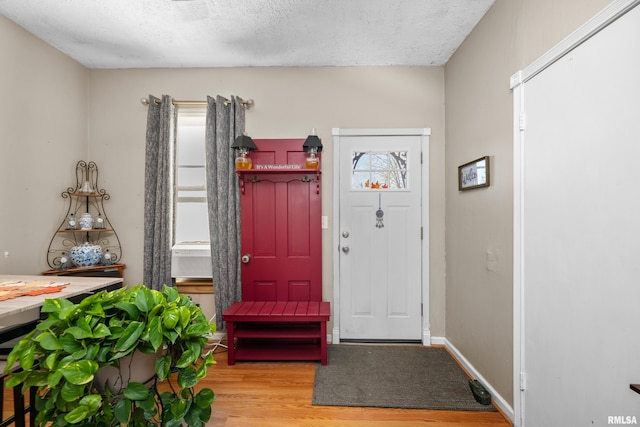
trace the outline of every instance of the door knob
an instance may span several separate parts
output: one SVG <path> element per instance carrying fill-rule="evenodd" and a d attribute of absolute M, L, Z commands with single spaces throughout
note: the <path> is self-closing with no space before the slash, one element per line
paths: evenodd
<path fill-rule="evenodd" d="M 241 259 L 242 263 L 246 264 L 250 262 L 251 258 L 251 256 L 250 254 L 246 254 L 241 257 Z"/>
<path fill-rule="evenodd" d="M 342 246 L 341 250 L 345 253 L 348 253 L 349 251 L 349 246 Z"/>

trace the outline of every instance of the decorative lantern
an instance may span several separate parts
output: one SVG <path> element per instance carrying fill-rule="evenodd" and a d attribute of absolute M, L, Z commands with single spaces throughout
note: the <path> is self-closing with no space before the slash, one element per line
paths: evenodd
<path fill-rule="evenodd" d="M 238 155 L 235 160 L 235 165 L 237 170 L 250 169 L 252 168 L 252 160 L 248 155 L 248 151 L 253 150 L 257 150 L 257 147 L 254 142 L 253 139 L 245 134 L 244 134 L 237 137 L 231 147 L 238 150 Z"/>
<path fill-rule="evenodd" d="M 303 145 L 303 150 L 309 154 L 305 161 L 305 168 L 310 169 L 319 169 L 319 159 L 316 153 L 321 152 L 323 147 L 319 138 L 316 133 L 316 129 L 312 127 L 310 135 L 306 139 Z"/>

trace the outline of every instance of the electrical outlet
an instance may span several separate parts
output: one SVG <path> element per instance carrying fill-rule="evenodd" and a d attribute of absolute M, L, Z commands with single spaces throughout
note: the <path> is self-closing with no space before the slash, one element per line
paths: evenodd
<path fill-rule="evenodd" d="M 328 216 L 323 216 L 321 217 L 322 221 L 322 229 L 328 229 Z"/>
<path fill-rule="evenodd" d="M 10 253 L 8 252 L 10 251 L 5 251 L 4 253 L 4 257 L 5 259 L 9 258 Z"/>

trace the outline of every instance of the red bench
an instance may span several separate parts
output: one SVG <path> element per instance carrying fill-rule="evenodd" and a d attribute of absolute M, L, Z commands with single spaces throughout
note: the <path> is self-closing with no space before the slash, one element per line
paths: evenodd
<path fill-rule="evenodd" d="M 223 320 L 227 322 L 228 350 L 228 365 L 234 365 L 236 360 L 319 360 L 323 366 L 327 364 L 327 344 L 326 323 L 330 317 L 330 303 L 317 301 L 245 301 L 235 303 L 223 313 Z"/>

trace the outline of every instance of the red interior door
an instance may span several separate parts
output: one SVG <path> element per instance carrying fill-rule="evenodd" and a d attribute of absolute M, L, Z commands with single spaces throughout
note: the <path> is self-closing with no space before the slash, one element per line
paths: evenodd
<path fill-rule="evenodd" d="M 321 199 L 319 174 L 305 169 L 291 169 L 294 164 L 303 168 L 306 154 L 302 149 L 303 139 L 256 139 L 257 151 L 251 152 L 254 168 L 241 174 L 241 235 L 243 262 L 242 267 L 242 300 L 247 301 L 322 301 L 321 228 Z"/>

